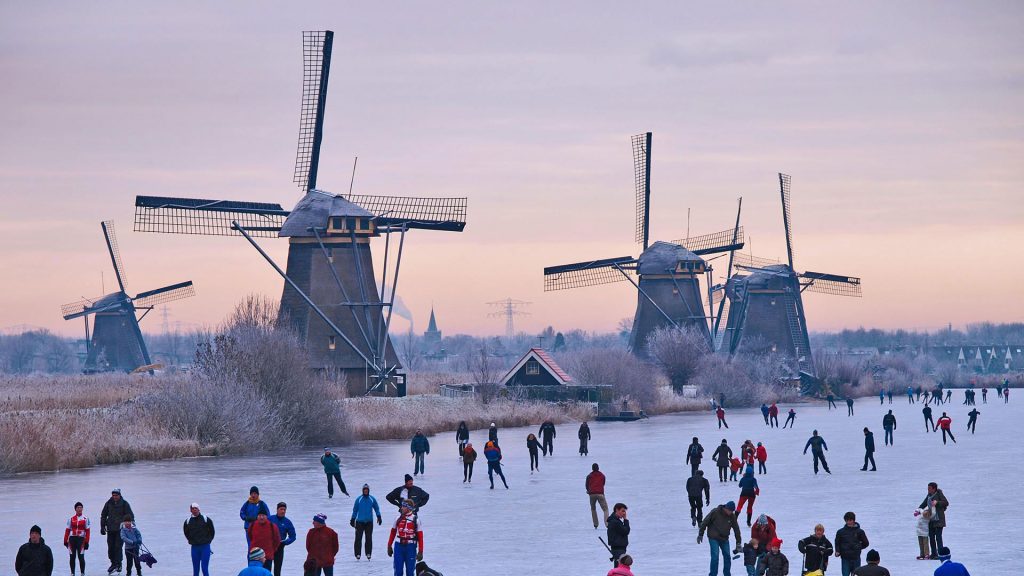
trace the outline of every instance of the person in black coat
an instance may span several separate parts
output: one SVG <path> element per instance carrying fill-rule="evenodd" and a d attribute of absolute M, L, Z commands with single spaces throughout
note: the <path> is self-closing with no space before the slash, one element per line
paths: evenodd
<path fill-rule="evenodd" d="M 840 557 L 842 565 L 842 574 L 849 574 L 861 565 L 861 552 L 869 546 L 869 542 L 865 532 L 860 527 L 856 520 L 855 514 L 851 511 L 844 515 L 845 525 L 837 531 L 835 538 L 835 556 Z"/>
<path fill-rule="evenodd" d="M 585 420 L 581 425 L 578 431 L 579 445 L 579 454 L 584 456 L 589 454 L 588 444 L 591 438 L 591 432 L 587 422 Z"/>
<path fill-rule="evenodd" d="M 869 460 L 871 464 L 871 471 L 876 471 L 876 464 L 873 456 L 875 449 L 873 434 L 866 426 L 863 431 L 865 437 L 864 441 L 865 449 L 864 464 L 861 470 L 866 472 Z"/>
<path fill-rule="evenodd" d="M 469 431 L 465 421 L 460 421 L 456 433 L 456 439 L 458 447 L 458 451 L 460 459 L 464 456 L 465 445 L 469 442 Z"/>
<path fill-rule="evenodd" d="M 107 572 L 120 571 L 123 560 L 123 543 L 120 536 L 121 525 L 126 515 L 134 515 L 130 504 L 122 498 L 121 489 L 113 489 L 110 497 L 101 510 L 101 535 L 107 535 L 108 557 L 111 563 Z"/>
<path fill-rule="evenodd" d="M 51 576 L 53 569 L 53 558 L 51 549 L 46 545 L 44 540 L 41 536 L 41 528 L 35 525 L 30 528 L 29 541 L 21 546 L 17 553 L 15 561 L 15 573 L 19 576 Z"/>
<path fill-rule="evenodd" d="M 613 563 L 617 567 L 619 558 L 626 553 L 628 545 L 628 538 L 630 531 L 630 526 L 627 517 L 627 513 L 628 507 L 623 503 L 616 503 L 613 508 L 613 512 L 607 520 L 607 535 L 608 545 L 611 550 Z"/>
<path fill-rule="evenodd" d="M 895 416 L 893 414 L 892 410 L 889 410 L 887 414 L 883 416 L 882 423 L 885 434 L 884 440 L 886 445 L 894 445 L 893 432 L 896 428 L 897 424 Z"/>
<path fill-rule="evenodd" d="M 823 525 L 819 524 L 814 527 L 814 533 L 798 542 L 798 549 L 804 556 L 804 561 L 803 572 L 809 572 L 817 570 L 826 571 L 829 559 L 834 551 L 833 544 L 824 536 L 825 530 Z"/>
<path fill-rule="evenodd" d="M 396 488 L 386 495 L 386 500 L 397 507 L 401 510 L 402 503 L 407 499 L 412 500 L 415 504 L 417 509 L 421 508 L 426 505 L 429 499 L 429 494 L 421 488 L 414 485 L 414 478 L 407 473 L 404 477 L 406 483 Z"/>
<path fill-rule="evenodd" d="M 716 462 L 718 469 L 720 482 L 727 482 L 730 463 L 733 453 L 731 449 L 728 445 L 726 439 L 723 439 L 721 443 L 712 456 L 712 459 Z"/>
<path fill-rule="evenodd" d="M 686 481 L 686 489 L 688 496 L 690 507 L 690 512 L 692 525 L 695 526 L 703 520 L 703 506 L 710 504 L 710 488 L 708 480 L 704 476 L 702 471 L 698 470 Z M 702 493 L 704 501 L 702 505 Z"/>
<path fill-rule="evenodd" d="M 191 557 L 193 565 L 193 572 L 197 575 L 201 569 L 204 576 L 209 576 L 209 564 L 211 552 L 210 546 L 215 536 L 215 528 L 212 520 L 201 513 L 198 503 L 191 503 L 190 508 L 190 517 L 184 521 L 183 532 L 186 539 L 191 548 Z M 281 540 L 285 540 L 285 535 L 281 534 Z"/>
<path fill-rule="evenodd" d="M 693 439 L 687 450 L 686 461 L 691 467 L 691 477 L 698 471 L 704 450 L 703 446 L 699 442 L 698 437 L 693 437 Z"/>
<path fill-rule="evenodd" d="M 542 452 L 544 456 L 553 455 L 553 439 L 556 435 L 555 425 L 549 421 L 545 421 L 540 427 L 538 433 L 542 440 Z"/>
<path fill-rule="evenodd" d="M 495 443 L 497 446 L 498 442 L 498 429 L 495 422 L 491 422 L 488 432 L 488 440 Z"/>

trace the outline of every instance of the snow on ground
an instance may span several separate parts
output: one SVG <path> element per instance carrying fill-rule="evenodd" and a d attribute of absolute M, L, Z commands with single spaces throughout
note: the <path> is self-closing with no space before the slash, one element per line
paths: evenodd
<path fill-rule="evenodd" d="M 668 415 L 633 423 L 593 423 L 590 457 L 577 456 L 576 425 L 559 425 L 555 456 L 542 458 L 540 474 L 530 475 L 525 442 L 527 428 L 500 431 L 510 489 L 489 490 L 483 458 L 477 462 L 473 484 L 464 486 L 453 433 L 432 437 L 425 476 L 417 482 L 432 494 L 422 513 L 427 561 L 449 576 L 539 574 L 602 575 L 609 569 L 607 554 L 597 539 L 605 530 L 593 530 L 583 480 L 595 461 L 607 475 L 608 503 L 627 502 L 632 529 L 630 550 L 637 574 L 707 575 L 708 547 L 696 544 L 683 484 L 688 474 L 684 450 L 695 434 L 710 453 L 724 436 L 735 450 L 746 439 L 764 442 L 769 452 L 768 474 L 759 478 L 761 493 L 754 510 L 774 516 L 795 575 L 800 557 L 795 544 L 821 521 L 830 539 L 841 525 L 843 513 L 852 509 L 892 574 L 931 574 L 937 563 L 917 560 L 914 508 L 922 501 L 928 481 L 936 481 L 950 500 L 945 541 L 974 574 L 1010 574 L 1024 557 L 1019 504 L 1013 499 L 1021 484 L 1023 451 L 1018 440 L 1021 399 L 982 405 L 976 436 L 968 434 L 961 392 L 956 392 L 953 403 L 936 409 L 950 411 L 959 443 L 943 446 L 937 433 L 925 433 L 920 406 L 897 396 L 891 406 L 898 419 L 895 447 L 884 447 L 881 418 L 890 405 L 879 406 L 877 398 L 856 401 L 856 417 L 847 417 L 845 406 L 830 412 L 822 406 L 797 405 L 796 430 L 766 429 L 757 409 L 728 411 L 729 430 L 718 430 L 711 412 Z M 180 530 L 191 501 L 197 501 L 218 527 L 211 567 L 213 574 L 236 574 L 245 564 L 245 542 L 238 512 L 250 485 L 257 484 L 270 507 L 284 499 L 301 539 L 287 551 L 286 574 L 301 574 L 304 536 L 314 514 L 323 511 L 342 538 L 336 573 L 350 575 L 392 574 L 385 548 L 387 530 L 397 513 L 383 498 L 413 466 L 406 441 L 376 441 L 340 448 L 343 476 L 352 495 L 367 481 L 384 509 L 385 525 L 376 528 L 374 560 L 356 563 L 352 555 L 353 532 L 348 525 L 352 500 L 340 494 L 328 501 L 317 449 L 248 458 L 204 458 L 110 466 L 78 471 L 24 475 L 1 479 L 0 572 L 7 573 L 32 523 L 38 523 L 55 553 L 55 571 L 67 573 L 67 557 L 61 545 L 64 523 L 79 499 L 93 522 L 93 544 L 86 556 L 90 575 L 106 567 L 105 544 L 98 530 L 100 510 L 111 488 L 120 487 L 135 510 L 145 542 L 160 562 L 149 574 L 188 574 L 190 569 L 189 550 Z M 812 473 L 810 456 L 800 452 L 814 427 L 827 439 L 832 476 Z M 875 431 L 879 472 L 861 472 L 864 425 Z M 735 484 L 721 484 L 707 460 L 703 466 L 712 484 L 712 505 L 739 498 Z M 473 431 L 472 440 L 481 453 L 485 432 Z M 828 573 L 840 573 L 837 561 Z"/>

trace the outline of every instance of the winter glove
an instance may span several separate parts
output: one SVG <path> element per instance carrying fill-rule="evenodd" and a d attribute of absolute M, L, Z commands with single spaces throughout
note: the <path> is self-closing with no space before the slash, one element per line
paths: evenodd
<path fill-rule="evenodd" d="M 418 552 L 416 556 L 416 559 L 418 562 L 423 560 L 423 554 L 422 552 Z"/>
<path fill-rule="evenodd" d="M 355 526 L 355 519 L 353 518 L 351 519 L 350 520 L 350 526 L 354 528 Z"/>
<path fill-rule="evenodd" d="M 394 553 L 392 548 L 390 545 L 387 549 L 387 555 L 390 557 L 392 557 Z"/>
<path fill-rule="evenodd" d="M 701 544 L 703 540 L 703 536 L 698 536 L 697 539 L 697 543 L 700 544 Z"/>
<path fill-rule="evenodd" d="M 90 543 L 86 542 L 84 544 L 84 550 L 86 550 L 86 552 L 89 548 L 89 544 Z"/>
<path fill-rule="evenodd" d="M 106 535 L 106 528 L 105 526 L 101 526 L 100 534 L 102 535 Z"/>
<path fill-rule="evenodd" d="M 379 515 L 377 518 L 377 524 L 380 525 L 382 524 L 382 519 Z"/>

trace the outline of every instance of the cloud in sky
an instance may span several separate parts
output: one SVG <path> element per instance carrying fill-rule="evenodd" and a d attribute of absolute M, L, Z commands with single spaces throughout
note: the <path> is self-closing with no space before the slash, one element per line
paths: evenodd
<path fill-rule="evenodd" d="M 523 326 L 610 330 L 635 307 L 635 294 L 625 285 L 543 294 L 540 270 L 547 265 L 637 252 L 632 240 L 632 171 L 628 135 L 648 130 L 655 132 L 652 215 L 654 238 L 669 239 L 684 236 L 688 208 L 694 234 L 724 229 L 732 224 L 736 197 L 744 196 L 744 222 L 756 254 L 784 254 L 774 173 L 792 173 L 798 266 L 864 277 L 865 299 L 807 298 L 812 330 L 863 325 L 925 327 L 978 320 L 1024 320 L 1023 271 L 1006 263 L 1024 260 L 1024 37 L 1019 33 L 1024 9 L 1019 3 L 877 2 L 827 6 L 800 2 L 723 6 L 662 2 L 638 8 L 609 2 L 411 5 L 400 8 L 315 2 L 297 9 L 267 2 L 141 3 L 7 3 L 0 8 L 0 269 L 9 280 L 0 291 L 0 326 L 26 323 L 77 334 L 57 313 L 59 303 L 100 293 L 100 271 L 108 269 L 98 222 L 115 218 L 131 279 L 139 289 L 192 278 L 199 296 L 173 305 L 173 316 L 184 322 L 215 325 L 234 302 L 251 291 L 279 296 L 281 281 L 242 240 L 129 233 L 135 194 L 175 195 L 294 203 L 300 194 L 291 182 L 301 81 L 301 29 L 331 28 L 336 34 L 320 181 L 328 189 L 346 189 L 354 155 L 360 157 L 355 189 L 364 193 L 469 196 L 469 224 L 464 234 L 413 233 L 404 260 L 399 293 L 414 315 L 424 317 L 433 301 L 444 332 L 499 333 L 504 326 L 488 318 L 486 302 L 508 295 L 535 303 Z M 283 263 L 284 241 L 262 243 Z"/>

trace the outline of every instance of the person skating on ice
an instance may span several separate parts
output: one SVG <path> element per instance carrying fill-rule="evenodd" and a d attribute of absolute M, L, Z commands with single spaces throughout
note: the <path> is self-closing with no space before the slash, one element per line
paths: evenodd
<path fill-rule="evenodd" d="M 804 448 L 803 453 L 805 456 L 809 447 L 812 450 L 814 474 L 818 474 L 819 462 L 826 473 L 831 474 L 824 453 L 828 448 L 824 438 L 819 435 L 817 430 L 813 430 L 812 436 L 808 440 Z"/>
<path fill-rule="evenodd" d="M 864 443 L 865 449 L 864 464 L 861 470 L 866 472 L 868 464 L 870 461 L 871 467 L 870 471 L 876 471 L 876 466 L 874 458 L 875 447 L 873 434 L 866 426 L 863 430 L 864 434 Z"/>

